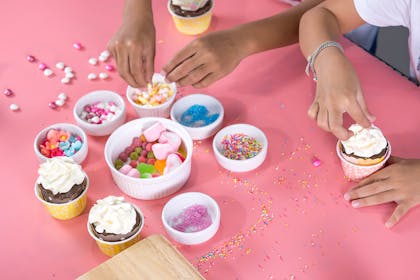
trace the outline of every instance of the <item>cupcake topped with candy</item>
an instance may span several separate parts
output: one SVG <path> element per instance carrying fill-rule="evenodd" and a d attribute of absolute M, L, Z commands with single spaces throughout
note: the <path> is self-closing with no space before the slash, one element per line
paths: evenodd
<path fill-rule="evenodd" d="M 348 161 L 360 165 L 372 165 L 376 164 L 380 162 L 386 157 L 388 150 L 388 142 L 379 128 L 375 126 L 371 126 L 370 128 L 364 128 L 357 124 L 353 124 L 348 129 L 355 134 L 347 140 L 340 142 L 340 146 L 343 157 Z"/>

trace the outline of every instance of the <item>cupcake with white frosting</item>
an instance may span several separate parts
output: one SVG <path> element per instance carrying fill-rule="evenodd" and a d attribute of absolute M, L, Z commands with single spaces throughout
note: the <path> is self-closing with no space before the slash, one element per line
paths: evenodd
<path fill-rule="evenodd" d="M 340 149 L 343 157 L 348 161 L 355 164 L 364 166 L 368 166 L 377 164 L 383 161 L 387 155 L 388 151 L 389 144 L 387 140 L 384 136 L 382 132 L 378 127 L 372 126 L 369 128 L 364 128 L 357 124 L 353 124 L 348 129 L 355 134 L 347 140 L 343 141 L 340 141 Z"/>
<path fill-rule="evenodd" d="M 69 157 L 61 156 L 47 159 L 47 161 L 41 164 L 38 170 L 39 176 L 35 184 L 35 195 L 53 217 L 62 220 L 68 220 L 80 215 L 85 209 L 87 201 L 87 193 L 89 182 L 87 175 L 82 169 L 82 167 Z"/>
<path fill-rule="evenodd" d="M 87 225 L 89 233 L 96 242 L 102 252 L 109 256 L 113 256 L 129 247 L 138 241 L 144 222 L 144 218 L 142 212 L 136 206 L 125 201 L 123 197 L 109 196 L 103 199 L 97 200 L 96 204 L 91 208 L 88 219 Z"/>

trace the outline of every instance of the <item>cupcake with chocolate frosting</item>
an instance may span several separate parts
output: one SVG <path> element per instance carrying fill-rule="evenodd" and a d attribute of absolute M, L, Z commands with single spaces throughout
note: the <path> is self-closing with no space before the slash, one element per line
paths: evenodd
<path fill-rule="evenodd" d="M 354 124 L 350 126 L 349 130 L 355 134 L 347 140 L 343 141 L 340 141 L 340 149 L 341 153 L 345 160 L 352 163 L 359 165 L 366 166 L 374 165 L 379 163 L 383 161 L 387 155 L 389 147 L 389 143 L 382 133 L 382 132 L 378 127 L 372 126 L 369 128 L 364 128 L 358 124 Z"/>
<path fill-rule="evenodd" d="M 137 233 L 138 233 L 142 226 L 143 222 L 142 216 L 136 208 L 131 204 L 125 201 L 123 197 L 109 196 L 105 198 L 98 200 L 96 204 L 91 209 L 89 215 L 88 222 L 91 232 L 99 239 L 108 242 L 119 242 L 128 239 Z"/>
<path fill-rule="evenodd" d="M 37 180 L 37 185 L 40 196 L 43 200 L 50 203 L 59 204 L 67 203 L 76 199 L 83 193 L 87 186 L 87 178 L 80 165 L 75 162 L 72 158 L 61 156 L 52 158 L 41 164 L 38 170 L 39 176 Z"/>

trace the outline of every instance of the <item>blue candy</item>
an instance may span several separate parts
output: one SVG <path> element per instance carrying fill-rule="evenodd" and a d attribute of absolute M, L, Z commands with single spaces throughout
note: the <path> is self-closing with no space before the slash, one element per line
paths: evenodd
<path fill-rule="evenodd" d="M 70 148 L 64 151 L 64 154 L 69 157 L 74 155 L 75 153 L 76 152 L 74 148 L 70 147 Z"/>
<path fill-rule="evenodd" d="M 71 144 L 71 148 L 72 148 L 77 151 L 81 149 L 80 148 L 82 147 L 82 145 L 81 141 L 77 140 Z"/>
<path fill-rule="evenodd" d="M 195 104 L 191 106 L 181 115 L 180 123 L 185 126 L 192 127 L 200 127 L 208 125 L 212 123 L 219 117 L 219 113 L 212 114 L 208 111 L 207 107 L 197 104 Z"/>
<path fill-rule="evenodd" d="M 70 146 L 70 143 L 68 141 L 64 141 L 59 143 L 59 148 L 63 151 L 67 150 Z"/>

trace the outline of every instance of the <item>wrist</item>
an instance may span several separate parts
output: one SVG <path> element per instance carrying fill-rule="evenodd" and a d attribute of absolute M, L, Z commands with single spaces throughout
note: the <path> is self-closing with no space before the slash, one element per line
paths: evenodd
<path fill-rule="evenodd" d="M 231 30 L 231 36 L 237 46 L 236 50 L 237 48 L 241 60 L 248 56 L 257 52 L 258 52 L 258 45 L 255 39 L 255 36 L 249 36 L 249 34 L 245 29 L 240 27 L 237 27 Z"/>

